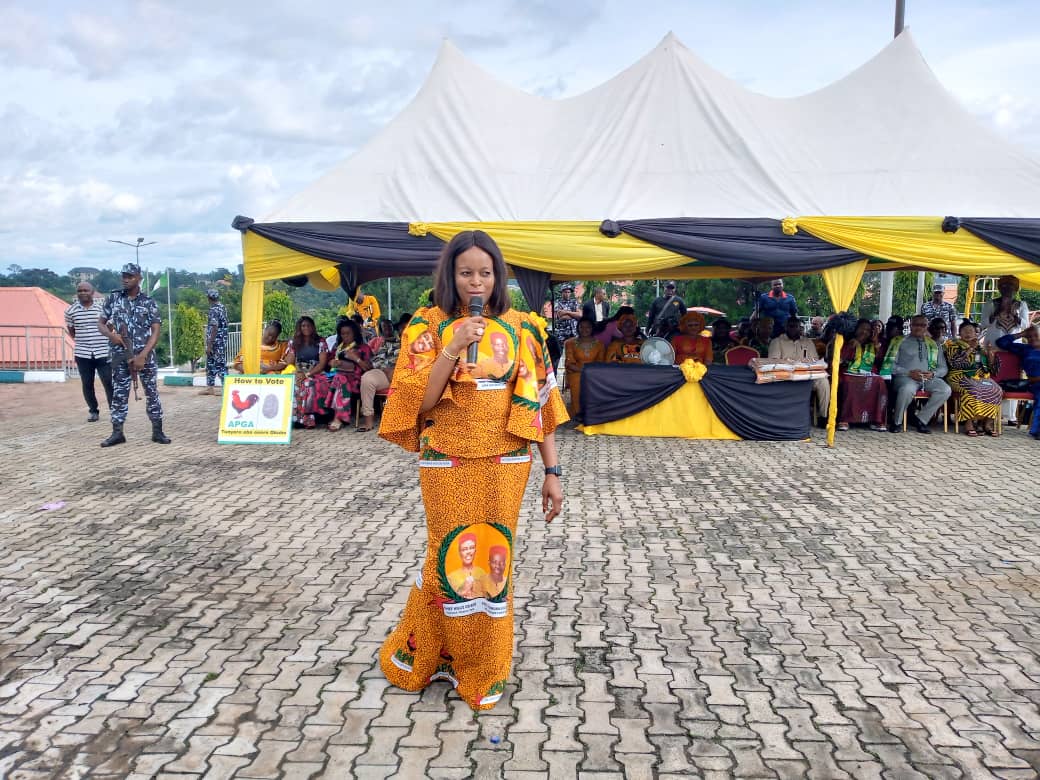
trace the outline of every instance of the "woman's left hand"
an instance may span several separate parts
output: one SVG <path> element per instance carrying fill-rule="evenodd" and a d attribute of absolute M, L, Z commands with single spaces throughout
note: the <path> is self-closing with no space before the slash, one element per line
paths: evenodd
<path fill-rule="evenodd" d="M 562 512 L 563 494 L 560 478 L 551 474 L 545 476 L 541 490 L 542 500 L 542 511 L 545 512 L 545 522 L 549 523 Z"/>

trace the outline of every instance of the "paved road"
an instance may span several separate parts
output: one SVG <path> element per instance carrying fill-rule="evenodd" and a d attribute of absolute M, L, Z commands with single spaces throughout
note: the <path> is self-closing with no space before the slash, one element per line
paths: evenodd
<path fill-rule="evenodd" d="M 568 496 L 566 517 L 547 528 L 537 517 L 535 481 L 528 492 L 516 550 L 517 644 L 513 678 L 498 708 L 476 718 L 443 683 L 419 695 L 388 689 L 374 658 L 400 611 L 424 550 L 421 509 L 412 459 L 369 434 L 302 432 L 290 448 L 216 446 L 216 401 L 185 388 L 163 390 L 173 446 L 151 445 L 142 403 L 132 403 L 127 445 L 100 451 L 107 424 L 87 424 L 76 386 L 0 386 L 0 776 L 14 778 L 151 777 L 328 778 L 651 778 L 1035 778 L 1040 770 L 1040 633 L 1037 444 L 1015 430 L 998 439 L 851 432 L 834 451 L 812 443 L 714 443 L 560 435 Z"/>

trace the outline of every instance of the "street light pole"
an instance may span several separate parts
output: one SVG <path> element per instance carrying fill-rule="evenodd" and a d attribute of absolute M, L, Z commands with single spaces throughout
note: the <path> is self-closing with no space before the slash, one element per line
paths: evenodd
<path fill-rule="evenodd" d="M 131 243 L 119 240 L 108 239 L 109 242 L 131 247 L 135 249 L 135 262 L 139 269 L 140 267 L 139 251 L 141 247 L 153 245 L 158 242 L 153 241 L 145 242 L 144 237 L 138 237 L 135 243 Z M 173 312 L 170 300 L 170 282 L 169 275 L 167 275 L 167 293 L 170 325 L 168 331 L 170 355 L 170 364 L 172 368 L 174 364 L 173 357 L 173 341 L 172 337 L 173 325 Z M 145 282 L 146 294 L 152 292 L 148 287 L 148 281 L 146 275 L 144 279 Z"/>
<path fill-rule="evenodd" d="M 894 290 L 894 271 L 882 271 L 880 275 L 879 304 L 879 318 L 885 322 L 891 315 Z M 904 31 L 905 11 L 905 0 L 895 0 L 894 37 L 898 37 Z M 923 288 L 923 274 L 920 273 L 918 283 L 919 289 Z"/>

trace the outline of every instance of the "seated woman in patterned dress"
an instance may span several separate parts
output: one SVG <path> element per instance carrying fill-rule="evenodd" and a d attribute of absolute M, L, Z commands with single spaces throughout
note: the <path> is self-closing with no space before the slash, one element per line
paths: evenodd
<path fill-rule="evenodd" d="M 641 363 L 640 348 L 644 340 L 638 335 L 639 327 L 635 315 L 626 313 L 616 320 L 621 334 L 620 338 L 616 339 L 607 347 L 604 358 L 606 362 L 634 363 Z"/>
<path fill-rule="evenodd" d="M 990 361 L 986 351 L 980 344 L 978 327 L 972 321 L 966 320 L 960 324 L 958 337 L 942 344 L 948 366 L 946 381 L 950 384 L 954 397 L 960 397 L 957 409 L 957 420 L 964 423 L 966 434 L 971 437 L 977 436 L 979 426 L 986 435 L 997 436 L 995 425 L 1004 393 L 997 383 L 989 378 L 991 371 Z"/>
<path fill-rule="evenodd" d="M 325 375 L 328 359 L 328 347 L 325 339 L 319 336 L 313 319 L 306 315 L 299 318 L 288 350 L 285 356 L 286 364 L 295 366 L 296 374 L 293 422 L 305 428 L 316 428 L 316 417 L 328 414 L 326 402 L 329 390 L 329 382 Z"/>
<path fill-rule="evenodd" d="M 329 364 L 334 373 L 331 378 L 326 406 L 333 412 L 334 418 L 328 425 L 329 431 L 339 431 L 343 424 L 351 422 L 352 403 L 355 398 L 359 398 L 361 379 L 364 373 L 370 369 L 372 353 L 370 348 L 365 342 L 361 326 L 352 319 L 341 323 L 337 330 L 337 339 L 333 347 Z"/>
<path fill-rule="evenodd" d="M 583 318 L 577 323 L 578 335 L 564 342 L 565 364 L 567 383 L 570 393 L 570 402 L 568 406 L 568 410 L 572 417 L 576 417 L 580 411 L 580 393 L 582 368 L 589 363 L 602 362 L 604 358 L 604 347 L 593 334 L 595 322 L 588 318 Z"/>

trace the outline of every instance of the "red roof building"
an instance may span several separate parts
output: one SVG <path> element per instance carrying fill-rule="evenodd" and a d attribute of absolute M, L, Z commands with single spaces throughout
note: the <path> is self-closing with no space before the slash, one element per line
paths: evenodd
<path fill-rule="evenodd" d="M 74 342 L 65 329 L 64 311 L 71 304 L 38 287 L 0 287 L 0 369 L 47 370 L 63 369 L 74 365 Z"/>

